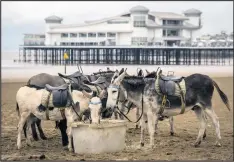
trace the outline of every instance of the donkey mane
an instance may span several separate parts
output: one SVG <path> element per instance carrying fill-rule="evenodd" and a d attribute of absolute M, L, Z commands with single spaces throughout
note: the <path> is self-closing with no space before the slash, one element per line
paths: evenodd
<path fill-rule="evenodd" d="M 92 73 L 95 75 L 102 74 L 114 74 L 116 72 L 114 71 L 98 71 L 100 72 L 96 72 Z"/>
<path fill-rule="evenodd" d="M 157 74 L 155 71 L 154 71 L 150 73 L 145 76 L 145 78 L 155 78 Z"/>
<path fill-rule="evenodd" d="M 145 83 L 143 77 L 135 76 L 125 76 L 125 77 L 122 82 L 123 87 L 128 91 L 128 90 L 131 91 L 142 91 L 145 86 Z"/>

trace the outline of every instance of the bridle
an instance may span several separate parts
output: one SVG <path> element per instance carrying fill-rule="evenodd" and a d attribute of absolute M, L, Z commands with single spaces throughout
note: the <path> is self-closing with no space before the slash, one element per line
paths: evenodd
<path fill-rule="evenodd" d="M 137 123 L 141 118 L 143 114 L 143 91 L 142 94 L 142 103 L 141 101 L 142 107 L 142 111 L 140 116 L 137 120 L 136 122 L 131 121 L 119 108 L 118 105 L 119 102 L 124 103 L 126 100 L 127 102 L 128 95 L 127 97 L 127 93 L 125 90 L 126 96 L 124 101 L 120 101 L 119 99 L 120 93 L 120 87 L 119 85 L 115 85 L 111 84 L 110 83 L 109 88 L 114 88 L 118 89 L 118 92 L 116 102 L 116 106 L 114 108 L 118 109 L 119 112 L 116 112 L 121 115 L 122 115 L 130 122 Z M 130 107 L 127 107 L 128 109 L 128 113 L 129 112 L 131 107 L 133 103 L 131 101 L 131 103 Z M 125 105 L 124 106 L 126 107 Z"/>

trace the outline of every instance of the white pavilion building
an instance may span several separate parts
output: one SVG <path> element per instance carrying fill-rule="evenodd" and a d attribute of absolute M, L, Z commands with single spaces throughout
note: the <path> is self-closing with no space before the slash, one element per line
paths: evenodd
<path fill-rule="evenodd" d="M 57 46 L 105 46 L 149 46 L 162 45 L 169 46 L 178 45 L 182 42 L 190 41 L 194 40 L 199 36 L 200 36 L 199 32 L 202 27 L 201 20 L 201 16 L 202 12 L 198 10 L 194 9 L 190 9 L 181 14 L 174 13 L 170 12 L 159 12 L 151 11 L 147 8 L 143 6 L 137 6 L 130 9 L 129 12 L 120 14 L 116 16 L 93 21 L 87 21 L 82 24 L 62 24 L 63 19 L 57 16 L 50 16 L 45 19 L 46 26 L 45 33 L 45 38 L 41 36 L 43 41 L 44 39 L 44 45 L 52 46 L 56 45 Z"/>

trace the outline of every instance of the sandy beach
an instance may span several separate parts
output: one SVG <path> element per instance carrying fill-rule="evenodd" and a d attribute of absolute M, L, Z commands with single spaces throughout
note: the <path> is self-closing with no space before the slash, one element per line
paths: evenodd
<path fill-rule="evenodd" d="M 155 141 L 156 147 L 152 150 L 147 149 L 147 147 L 140 150 L 135 147 L 139 145 L 140 135 L 140 129 L 134 129 L 134 124 L 129 124 L 129 128 L 127 132 L 126 141 L 127 148 L 122 152 L 93 155 L 78 155 L 62 150 L 61 137 L 59 130 L 55 129 L 55 125 L 54 122 L 48 121 L 43 121 L 42 126 L 45 134 L 49 139 L 45 141 L 41 140 L 37 141 L 33 141 L 33 147 L 26 146 L 24 135 L 22 140 L 23 148 L 19 151 L 16 149 L 16 141 L 17 133 L 16 129 L 19 119 L 15 110 L 15 96 L 18 89 L 22 86 L 26 84 L 28 77 L 15 79 L 11 78 L 4 78 L 1 91 L 2 95 L 2 139 L 1 143 L 2 151 L 2 158 L 4 159 L 13 160 L 6 157 L 14 157 L 23 156 L 23 160 L 27 160 L 30 155 L 37 154 L 45 154 L 47 160 L 79 160 L 83 159 L 88 160 L 209 160 L 213 159 L 226 160 L 233 160 L 233 80 L 233 76 L 230 76 L 230 72 L 228 72 L 225 77 L 225 73 L 215 75 L 212 77 L 218 84 L 228 97 L 232 108 L 231 112 L 226 108 L 216 90 L 214 91 L 213 104 L 214 109 L 219 119 L 222 139 L 221 141 L 222 147 L 219 148 L 214 145 L 216 137 L 214 128 L 210 120 L 208 120 L 207 133 L 207 138 L 202 143 L 200 147 L 196 148 L 192 145 L 195 141 L 197 136 L 199 125 L 198 121 L 194 112 L 189 112 L 183 115 L 177 116 L 174 118 L 175 136 L 171 137 L 169 130 L 169 124 L 168 119 L 159 123 L 159 132 L 155 137 Z M 147 132 L 146 139 L 146 145 L 149 145 L 149 137 Z"/>

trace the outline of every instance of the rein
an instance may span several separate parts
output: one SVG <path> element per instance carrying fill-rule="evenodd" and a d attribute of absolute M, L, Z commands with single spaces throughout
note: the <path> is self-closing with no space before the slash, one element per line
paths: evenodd
<path fill-rule="evenodd" d="M 142 111 L 140 116 L 137 120 L 137 121 L 134 122 L 129 119 L 118 107 L 119 97 L 120 91 L 118 91 L 117 103 L 115 104 L 117 104 L 116 108 L 117 108 L 119 112 L 116 113 L 123 115 L 129 122 L 136 123 L 140 120 L 143 114 L 143 91 L 142 94 L 142 101 L 141 99 Z M 121 88 L 119 86 L 112 85 L 108 87 L 111 87 L 119 89 Z M 126 98 L 123 102 L 127 100 Z M 134 103 L 131 103 L 131 107 L 132 105 Z M 128 114 L 130 110 L 129 110 L 127 114 Z"/>

